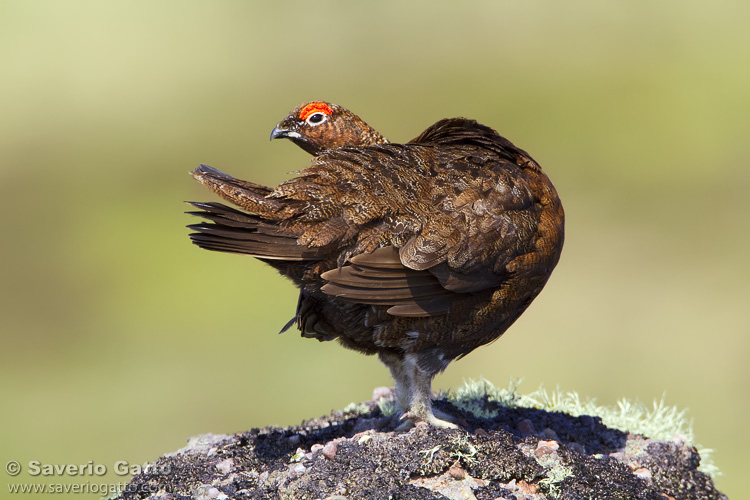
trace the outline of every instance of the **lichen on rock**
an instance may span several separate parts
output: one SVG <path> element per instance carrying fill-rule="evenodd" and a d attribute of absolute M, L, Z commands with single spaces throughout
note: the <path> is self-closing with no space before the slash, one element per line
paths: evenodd
<path fill-rule="evenodd" d="M 243 499 L 459 499 L 626 499 L 663 500 L 667 498 L 721 500 L 727 498 L 715 489 L 710 476 L 698 470 L 700 457 L 696 449 L 678 435 L 673 441 L 659 441 L 604 426 L 600 417 L 585 415 L 576 416 L 535 408 L 513 407 L 484 399 L 472 406 L 484 408 L 480 417 L 445 400 L 435 401 L 436 408 L 453 416 L 463 427 L 459 430 L 436 429 L 420 424 L 405 433 L 393 432 L 399 423 L 397 415 L 383 415 L 376 401 L 369 401 L 289 428 L 269 427 L 231 435 L 209 435 L 192 438 L 185 449 L 163 456 L 131 481 L 118 497 L 124 500 L 197 498 L 202 500 Z"/>

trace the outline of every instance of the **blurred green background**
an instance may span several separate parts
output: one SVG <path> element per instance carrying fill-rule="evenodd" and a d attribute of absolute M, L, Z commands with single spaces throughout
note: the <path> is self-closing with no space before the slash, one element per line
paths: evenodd
<path fill-rule="evenodd" d="M 216 199 L 187 175 L 201 161 L 243 178 L 274 185 L 306 165 L 309 157 L 289 142 L 268 142 L 269 130 L 295 106 L 310 99 L 326 99 L 348 107 L 393 140 L 406 141 L 443 116 L 467 116 L 492 126 L 535 156 L 558 188 L 567 212 L 567 235 L 562 260 L 543 293 L 502 339 L 455 363 L 435 381 L 435 389 L 457 388 L 465 378 L 484 376 L 499 386 L 522 376 L 521 392 L 556 386 L 613 405 L 621 396 L 648 402 L 665 394 L 667 403 L 689 408 L 698 442 L 715 450 L 714 461 L 724 473 L 716 483 L 730 498 L 739 494 L 746 469 L 750 329 L 748 272 L 750 161 L 750 39 L 748 2 L 546 1 L 436 2 L 52 1 L 3 1 L 0 5 L 0 274 L 2 461 L 106 465 L 106 477 L 10 477 L 2 470 L 4 483 L 111 483 L 123 480 L 110 472 L 118 460 L 137 465 L 183 446 L 188 437 L 207 432 L 230 433 L 271 424 L 288 425 L 370 397 L 374 387 L 392 383 L 380 363 L 336 346 L 276 333 L 294 313 L 295 289 L 254 259 L 202 251 L 188 243 L 184 200 Z"/>

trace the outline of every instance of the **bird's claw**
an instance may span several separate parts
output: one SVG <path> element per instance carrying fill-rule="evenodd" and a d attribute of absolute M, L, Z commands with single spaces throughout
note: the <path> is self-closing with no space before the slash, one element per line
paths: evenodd
<path fill-rule="evenodd" d="M 417 415 L 411 411 L 406 411 L 398 418 L 403 422 L 396 428 L 397 432 L 402 432 L 407 431 L 413 427 L 419 422 L 423 422 L 435 428 L 452 429 L 457 429 L 460 427 L 452 422 L 438 418 L 431 412 L 425 415 Z M 450 416 L 441 412 L 439 412 L 443 418 L 450 418 Z"/>

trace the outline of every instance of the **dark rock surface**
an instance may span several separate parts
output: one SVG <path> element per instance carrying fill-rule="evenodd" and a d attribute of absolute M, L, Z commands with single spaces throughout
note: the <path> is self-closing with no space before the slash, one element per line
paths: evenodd
<path fill-rule="evenodd" d="M 118 498 L 127 499 L 297 499 L 475 499 L 479 500 L 584 499 L 727 499 L 715 489 L 709 476 L 697 470 L 700 460 L 697 450 L 678 439 L 666 443 L 604 427 L 598 417 L 569 415 L 532 409 L 497 407 L 497 418 L 479 419 L 454 407 L 446 401 L 436 401 L 436 407 L 452 415 L 464 430 L 439 430 L 420 424 L 406 433 L 394 433 L 398 418 L 383 416 L 374 402 L 362 403 L 358 411 L 338 412 L 288 428 L 269 427 L 233 435 L 206 435 L 192 438 L 186 448 L 159 458 L 141 474 L 134 477 Z"/>

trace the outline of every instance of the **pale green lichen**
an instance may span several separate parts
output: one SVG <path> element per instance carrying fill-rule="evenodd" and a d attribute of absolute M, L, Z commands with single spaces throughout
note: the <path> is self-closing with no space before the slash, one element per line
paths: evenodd
<path fill-rule="evenodd" d="M 395 414 L 399 409 L 397 404 L 395 400 L 387 398 L 380 398 L 377 403 L 379 408 L 381 412 L 384 416 L 388 417 Z"/>
<path fill-rule="evenodd" d="M 304 450 L 300 448 L 296 451 L 294 455 L 291 456 L 289 462 L 294 463 L 302 461 L 305 456 L 305 450 Z"/>
<path fill-rule="evenodd" d="M 531 393 L 524 395 L 517 392 L 520 382 L 512 379 L 507 388 L 498 388 L 485 379 L 474 380 L 470 379 L 461 386 L 448 394 L 447 398 L 452 404 L 481 418 L 494 418 L 498 411 L 485 403 L 490 402 L 513 408 L 533 408 L 564 413 L 574 416 L 588 415 L 600 417 L 605 426 L 623 431 L 643 435 L 653 439 L 669 441 L 679 436 L 687 443 L 695 445 L 701 457 L 701 463 L 699 470 L 712 476 L 720 475 L 717 467 L 712 463 L 711 456 L 712 450 L 695 444 L 692 422 L 687 416 L 687 410 L 667 405 L 664 396 L 658 401 L 654 401 L 651 408 L 639 401 L 620 400 L 615 407 L 598 405 L 593 398 L 582 399 L 576 392 L 563 392 L 558 388 L 552 392 L 542 387 Z"/>
<path fill-rule="evenodd" d="M 548 492 L 551 497 L 556 498 L 560 495 L 560 489 L 559 484 L 563 482 L 565 478 L 572 476 L 572 468 L 564 465 L 558 460 L 558 463 L 548 470 L 546 472 L 548 476 L 539 480 L 540 485 L 546 487 Z"/>
<path fill-rule="evenodd" d="M 557 498 L 560 493 L 559 484 L 563 482 L 566 478 L 572 476 L 573 472 L 571 467 L 566 465 L 557 453 L 547 453 L 539 456 L 533 455 L 535 459 L 545 470 L 546 477 L 539 481 L 540 486 L 544 487 L 552 498 Z"/>
<path fill-rule="evenodd" d="M 436 453 L 441 450 L 442 446 L 443 445 L 439 445 L 427 450 L 422 450 L 417 453 L 424 455 L 427 464 L 431 463 L 434 457 L 435 453 Z"/>
<path fill-rule="evenodd" d="M 452 458 L 456 460 L 467 462 L 473 462 L 478 451 L 476 447 L 468 440 L 468 435 L 464 434 L 452 437 L 449 444 L 446 448 Z"/>
<path fill-rule="evenodd" d="M 470 379 L 460 387 L 454 391 L 448 393 L 447 398 L 452 404 L 461 409 L 467 411 L 480 418 L 486 418 L 490 419 L 497 416 L 498 411 L 486 403 L 497 403 L 504 406 L 511 407 L 526 406 L 518 403 L 520 397 L 516 392 L 519 382 L 512 379 L 507 389 L 499 388 L 495 386 L 490 382 L 485 379 L 476 380 Z"/>
<path fill-rule="evenodd" d="M 343 409 L 343 413 L 349 413 L 364 414 L 369 412 L 370 408 L 364 403 L 356 403 L 352 402 Z"/>

